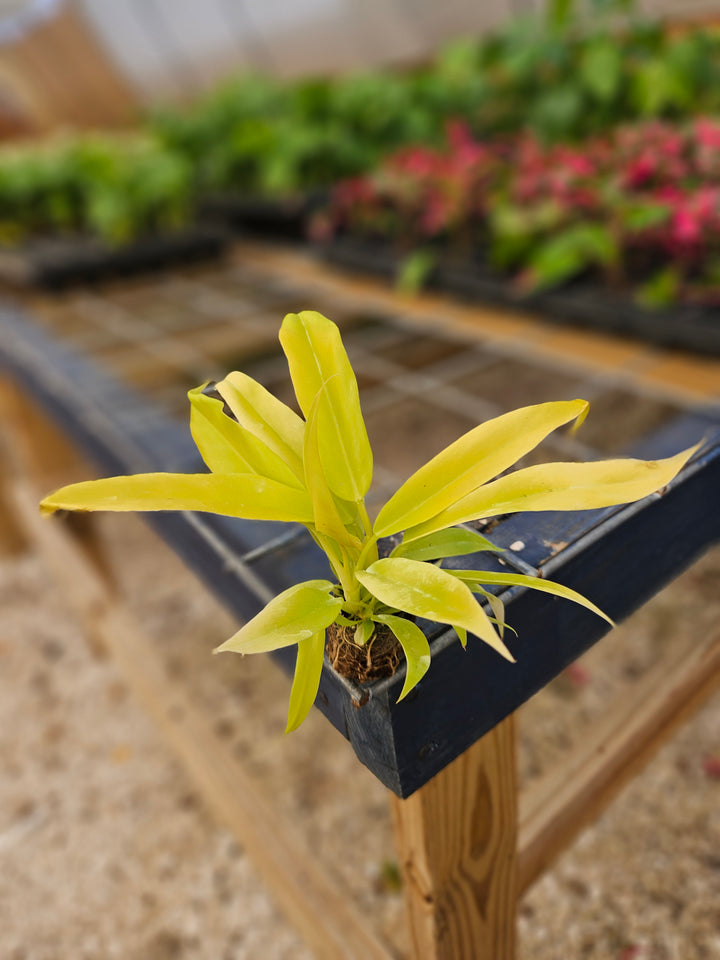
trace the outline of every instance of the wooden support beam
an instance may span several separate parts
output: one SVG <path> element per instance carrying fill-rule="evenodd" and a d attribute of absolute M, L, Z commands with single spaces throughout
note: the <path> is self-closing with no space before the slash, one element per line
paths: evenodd
<path fill-rule="evenodd" d="M 25 551 L 28 545 L 25 537 L 16 519 L 7 494 L 7 483 L 8 479 L 5 474 L 0 474 L 0 556 L 16 556 Z"/>
<path fill-rule="evenodd" d="M 26 121 L 37 132 L 47 132 L 67 125 L 104 128 L 128 125 L 137 117 L 138 102 L 129 85 L 120 74 L 84 17 L 81 4 L 65 2 L 54 14 L 39 22 L 26 33 L 15 40 L 0 47 L 0 73 L 26 112 Z"/>
<path fill-rule="evenodd" d="M 511 960 L 515 955 L 516 874 L 516 787 L 514 719 L 511 715 L 408 799 L 391 798 L 399 857 L 405 883 L 414 960 Z"/>
<path fill-rule="evenodd" d="M 518 860 L 518 896 L 522 895 L 579 833 L 601 813 L 626 783 L 642 769 L 672 732 L 720 686 L 720 634 L 705 641 L 696 641 L 660 661 L 621 703 L 611 705 L 606 720 L 581 741 L 572 754 L 521 797 L 521 811 Z"/>
<path fill-rule="evenodd" d="M 16 556 L 28 548 L 28 542 L 14 514 L 14 510 L 9 498 L 8 486 L 10 481 L 10 453 L 7 442 L 0 432 L 0 556 Z M 2 414 L 2 407 L 0 403 L 0 417 Z"/>
<path fill-rule="evenodd" d="M 0 380 L 0 449 L 3 467 L 0 477 L 0 551 L 4 540 L 10 537 L 11 541 L 22 535 L 12 507 L 8 502 L 7 486 L 12 482 L 12 476 L 24 478 L 44 493 L 57 486 L 87 476 L 87 468 L 72 446 L 59 430 L 43 415 L 32 401 L 23 395 L 19 387 L 9 380 Z M 95 563 L 109 591 L 115 589 L 112 571 L 97 531 L 97 518 L 90 514 L 67 514 L 64 519 L 69 531 Z M 98 637 L 91 635 L 89 639 L 94 653 L 98 656 L 105 655 Z M 6 534 L 6 515 L 9 522 Z M 13 533 L 13 525 L 18 533 Z"/>
<path fill-rule="evenodd" d="M 4 465 L 5 476 L 21 473 L 38 484 L 59 485 L 87 475 L 88 468 L 84 466 L 77 452 L 67 439 L 23 392 L 15 382 L 9 379 L 0 379 L 0 424 L 3 434 L 3 447 L 7 455 Z"/>

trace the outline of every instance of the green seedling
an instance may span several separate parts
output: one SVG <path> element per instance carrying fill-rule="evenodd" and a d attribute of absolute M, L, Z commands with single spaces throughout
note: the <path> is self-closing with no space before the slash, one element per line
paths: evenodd
<path fill-rule="evenodd" d="M 527 406 L 478 425 L 446 448 L 405 481 L 371 521 L 365 502 L 373 472 L 373 457 L 361 410 L 356 379 L 335 323 L 309 310 L 285 317 L 280 333 L 302 417 L 241 371 L 229 374 L 209 396 L 204 386 L 190 391 L 192 434 L 210 473 L 192 475 L 156 473 L 91 481 L 66 486 L 44 499 L 40 509 L 134 511 L 179 510 L 204 511 L 236 517 L 302 523 L 326 555 L 335 579 L 316 579 L 294 585 L 274 598 L 216 651 L 259 653 L 293 645 L 298 647 L 287 729 L 297 728 L 317 697 L 327 634 L 340 631 L 348 644 L 370 660 L 378 637 L 394 635 L 407 663 L 400 700 L 416 686 L 430 666 L 430 649 L 425 636 L 411 617 L 421 617 L 453 626 L 463 646 L 471 633 L 509 660 L 514 660 L 503 639 L 505 629 L 503 603 L 487 589 L 495 585 L 528 587 L 573 601 L 609 620 L 591 601 L 561 584 L 511 572 L 441 569 L 441 559 L 498 549 L 479 533 L 458 524 L 518 511 L 575 510 L 604 507 L 638 500 L 665 486 L 691 457 L 695 447 L 659 462 L 624 459 L 597 462 L 543 464 L 503 473 L 558 427 L 585 419 L 589 403 L 580 399 Z M 379 555 L 378 541 L 403 534 L 388 556 Z M 487 599 L 489 612 L 475 598 Z"/>

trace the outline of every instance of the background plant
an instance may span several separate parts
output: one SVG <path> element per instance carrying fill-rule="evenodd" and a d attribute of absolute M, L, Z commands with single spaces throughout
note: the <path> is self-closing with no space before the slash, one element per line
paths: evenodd
<path fill-rule="evenodd" d="M 97 480 L 65 487 L 43 500 L 43 510 L 201 510 L 254 519 L 303 523 L 327 557 L 332 579 L 316 579 L 287 588 L 218 649 L 248 654 L 298 645 L 287 729 L 298 726 L 316 697 L 322 668 L 326 629 L 335 624 L 352 630 L 351 644 L 371 652 L 379 625 L 390 629 L 405 652 L 406 673 L 400 699 L 418 683 L 430 665 L 430 645 L 418 625 L 401 613 L 453 625 L 463 646 L 471 632 L 509 660 L 514 659 L 504 641 L 504 605 L 492 592 L 495 587 L 522 586 L 570 599 L 605 617 L 588 599 L 557 583 L 510 572 L 441 568 L 443 558 L 497 549 L 478 533 L 457 524 L 516 511 L 588 509 L 636 500 L 667 484 L 693 453 L 691 449 L 663 461 L 617 460 L 587 463 L 541 464 L 506 474 L 506 470 L 559 426 L 584 419 L 589 405 L 582 399 L 525 407 L 477 426 L 445 449 L 404 482 L 371 522 L 364 500 L 372 480 L 372 454 L 360 408 L 357 384 L 336 325 L 316 312 L 287 315 L 279 336 L 287 357 L 301 417 L 242 372 L 232 373 L 209 394 L 201 387 L 190 392 L 192 432 L 210 474 L 153 474 Z M 388 556 L 380 556 L 380 540 L 403 534 Z M 488 601 L 490 614 L 475 600 L 474 593 Z"/>
<path fill-rule="evenodd" d="M 63 137 L 40 148 L 35 145 L 9 148 L 0 153 L 0 235 L 8 243 L 30 234 L 91 233 L 113 243 L 122 243 L 141 235 L 179 226 L 188 220 L 191 210 L 192 170 L 187 160 L 166 148 L 150 136 L 109 136 L 92 134 L 75 137 Z"/>
<path fill-rule="evenodd" d="M 413 147 L 387 158 L 373 173 L 338 184 L 327 209 L 318 215 L 317 235 L 324 237 L 339 233 L 392 245 L 400 254 L 419 249 L 428 264 L 449 256 L 517 276 L 519 287 L 527 291 L 553 287 L 580 277 L 599 279 L 612 288 L 630 290 L 647 306 L 662 306 L 678 300 L 715 303 L 720 295 L 720 121 L 702 116 L 683 124 L 654 121 L 619 129 L 579 144 L 544 144 L 530 133 L 500 142 L 475 141 L 463 125 L 452 124 L 444 148 Z"/>
<path fill-rule="evenodd" d="M 454 144 L 461 155 L 480 143 L 499 145 L 530 133 L 540 145 L 575 143 L 609 132 L 619 124 L 652 119 L 678 121 L 720 109 L 720 33 L 709 28 L 672 32 L 635 14 L 632 3 L 596 0 L 589 10 L 558 0 L 543 14 L 513 20 L 487 37 L 450 44 L 429 63 L 403 70 L 384 69 L 335 77 L 312 77 L 288 82 L 253 73 L 227 82 L 189 106 L 163 107 L 149 117 L 139 136 L 69 136 L 56 143 L 4 150 L 0 156 L 0 224 L 7 240 L 25 231 L 91 229 L 117 240 L 181 219 L 193 203 L 212 193 L 232 191 L 253 196 L 282 197 L 331 187 L 335 182 L 377 169 L 384 157 L 406 147 L 408 165 L 415 149 L 441 149 L 449 121 L 473 136 Z M 433 214 L 425 210 L 422 217 L 441 219 L 459 183 L 447 174 Z M 380 165 L 388 177 L 393 163 Z M 395 161 L 394 176 L 401 176 L 401 165 Z M 95 179 L 83 181 L 89 170 Z"/>
<path fill-rule="evenodd" d="M 632 2 L 599 1 L 584 6 L 562 1 L 548 4 L 546 14 L 513 19 L 494 34 L 476 41 L 464 41 L 444 54 L 439 65 L 453 65 L 468 78 L 478 74 L 484 80 L 473 112 L 468 115 L 477 136 L 494 136 L 531 130 L 543 142 L 573 141 L 611 129 L 617 124 L 653 118 L 678 119 L 699 113 L 716 111 L 720 105 L 720 37 L 714 29 L 691 29 L 674 33 L 658 22 L 638 15 Z"/>
<path fill-rule="evenodd" d="M 188 157 L 194 166 L 197 190 L 235 190 L 274 196 L 313 189 L 368 171 L 386 154 L 408 144 L 438 146 L 447 120 L 463 120 L 477 138 L 502 138 L 530 131 L 543 143 L 575 141 L 609 130 L 619 124 L 650 119 L 679 119 L 720 109 L 720 33 L 706 28 L 673 33 L 661 24 L 635 14 L 634 4 L 620 0 L 596 0 L 588 10 L 567 2 L 549 3 L 547 13 L 513 19 L 487 36 L 451 43 L 426 65 L 403 70 L 381 69 L 331 78 L 313 78 L 282 82 L 256 74 L 229 81 L 190 107 L 165 108 L 152 118 L 153 129 L 168 147 Z"/>
<path fill-rule="evenodd" d="M 195 171 L 198 191 L 229 190 L 276 196 L 328 186 L 336 180 L 370 169 L 384 154 L 406 143 L 440 140 L 445 118 L 455 112 L 452 99 L 428 99 L 422 78 L 414 73 L 404 74 L 387 70 L 355 74 L 336 78 L 312 78 L 283 83 L 254 75 L 230 81 L 190 108 L 165 109 L 153 118 L 153 127 L 164 144 L 191 158 Z"/>

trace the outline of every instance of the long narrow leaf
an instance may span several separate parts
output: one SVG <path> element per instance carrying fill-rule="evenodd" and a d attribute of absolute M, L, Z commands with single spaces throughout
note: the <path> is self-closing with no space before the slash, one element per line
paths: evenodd
<path fill-rule="evenodd" d="M 304 427 L 302 419 L 291 409 L 275 397 L 260 384 L 242 372 L 232 372 L 215 387 L 226 402 L 241 425 L 261 441 L 283 460 L 299 479 L 303 479 L 302 459 Z"/>
<path fill-rule="evenodd" d="M 479 583 L 474 583 L 464 580 L 473 593 L 482 595 L 488 602 L 494 616 L 494 621 L 497 625 L 500 636 L 504 638 L 504 633 L 506 625 L 505 620 L 505 606 L 503 601 L 497 596 L 482 588 Z"/>
<path fill-rule="evenodd" d="M 321 388 L 312 406 L 305 432 L 304 453 L 305 483 L 312 499 L 314 512 L 314 522 L 316 529 L 348 549 L 360 552 L 360 541 L 347 530 L 344 524 L 325 475 L 319 452 L 319 415 L 323 405 L 327 403 L 325 388 Z"/>
<path fill-rule="evenodd" d="M 407 543 L 401 543 L 393 549 L 391 556 L 426 561 L 470 554 L 482 551 L 502 552 L 502 548 L 496 546 L 490 541 L 472 530 L 456 528 L 448 528 Z"/>
<path fill-rule="evenodd" d="M 518 511 L 579 510 L 597 508 L 636 501 L 658 490 L 670 482 L 698 448 L 693 447 L 667 459 L 656 461 L 645 461 L 629 459 L 579 463 L 555 463 L 532 466 L 503 477 L 478 489 L 436 516 L 406 531 L 405 540 L 414 540 L 454 524 Z"/>
<path fill-rule="evenodd" d="M 545 403 L 521 408 L 481 424 L 461 437 L 422 467 L 405 482 L 380 511 L 374 529 L 377 536 L 386 536 L 420 524 L 441 513 L 513 464 L 532 449 L 556 428 L 577 418 L 584 419 L 589 405 L 583 400 Z M 454 524 L 443 523 L 444 528 Z M 434 525 L 433 530 L 442 529 Z"/>
<path fill-rule="evenodd" d="M 356 572 L 356 577 L 371 594 L 388 606 L 412 614 L 452 625 L 459 625 L 482 639 L 509 660 L 514 659 L 494 629 L 487 616 L 464 583 L 449 573 L 431 564 L 404 558 L 385 558 L 377 561 L 363 571 Z"/>
<path fill-rule="evenodd" d="M 290 314 L 285 317 L 280 333 L 280 341 L 287 358 L 299 405 L 308 420 L 315 399 L 321 389 L 327 389 L 328 403 L 322 407 L 320 427 L 320 455 L 330 488 L 342 499 L 357 502 L 366 494 L 372 479 L 372 454 L 360 406 L 357 382 L 336 325 L 320 314 L 312 311 L 305 311 L 299 314 Z"/>
<path fill-rule="evenodd" d="M 191 408 L 190 425 L 192 435 L 205 463 L 212 472 L 224 474 L 239 473 L 255 473 L 296 487 L 300 485 L 299 480 L 283 460 L 260 440 L 223 412 L 222 400 L 204 395 L 202 386 L 188 392 Z"/>
<path fill-rule="evenodd" d="M 80 482 L 59 489 L 44 499 L 39 507 L 46 514 L 61 509 L 87 511 L 202 511 L 243 518 L 307 523 L 313 520 L 312 503 L 308 494 L 303 490 L 250 474 L 223 475 L 219 474 L 177 474 L 155 473 Z"/>
<path fill-rule="evenodd" d="M 397 702 L 399 702 L 417 685 L 429 668 L 431 659 L 430 648 L 426 637 L 415 623 L 404 618 L 388 614 L 377 615 L 374 619 L 386 625 L 390 628 L 402 647 L 406 660 L 406 675 L 402 690 Z"/>
<path fill-rule="evenodd" d="M 325 634 L 323 630 L 313 635 L 299 641 L 293 682 L 290 695 L 286 733 L 291 732 L 299 727 L 310 711 L 317 695 L 322 671 L 325 642 Z"/>
<path fill-rule="evenodd" d="M 324 631 L 340 611 L 342 600 L 331 595 L 332 583 L 322 580 L 314 580 L 297 584 L 278 595 L 232 637 L 216 648 L 214 653 L 229 651 L 247 654 L 267 652 L 297 643 Z"/>
<path fill-rule="evenodd" d="M 527 575 L 485 571 L 459 570 L 447 571 L 469 585 L 473 590 L 473 584 L 496 585 L 523 586 L 576 602 L 601 617 L 614 626 L 614 622 L 599 608 L 581 594 L 561 584 L 543 579 Z"/>

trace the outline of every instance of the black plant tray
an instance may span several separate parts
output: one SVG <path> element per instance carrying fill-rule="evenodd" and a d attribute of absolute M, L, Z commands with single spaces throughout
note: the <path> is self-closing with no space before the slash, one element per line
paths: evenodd
<path fill-rule="evenodd" d="M 437 623 L 420 623 L 431 643 L 432 662 L 429 672 L 405 700 L 396 702 L 404 680 L 404 666 L 391 678 L 361 687 L 339 676 L 326 660 L 316 705 L 349 740 L 360 760 L 387 786 L 402 797 L 411 794 L 552 679 L 605 633 L 609 625 L 581 606 L 549 595 L 511 587 L 503 593 L 509 622 L 520 634 L 507 640 L 518 661 L 510 665 L 487 646 L 471 637 L 464 651 L 453 631 Z M 663 491 L 629 506 L 571 513 L 544 512 L 512 515 L 494 526 L 488 535 L 503 550 L 505 569 L 546 576 L 582 592 L 618 621 L 633 611 L 720 537 L 717 491 L 720 487 L 720 411 L 682 415 L 631 451 L 642 458 L 662 458 L 704 438 L 704 447 Z M 158 470 L 194 472 L 201 468 L 190 433 L 86 358 L 53 339 L 21 312 L 0 309 L 0 373 L 12 377 L 111 475 Z M 326 560 L 303 528 L 289 525 L 215 517 L 193 513 L 150 513 L 151 524 L 236 616 L 248 619 L 274 594 L 299 581 L 329 575 Z M 491 569 L 500 562 L 494 553 L 458 559 L 460 567 Z M 277 658 L 288 670 L 293 668 L 294 650 L 277 651 Z"/>
<path fill-rule="evenodd" d="M 674 346 L 710 355 L 720 355 L 720 308 L 703 306 L 681 305 L 654 310 L 642 308 L 627 297 L 590 282 L 578 281 L 556 290 L 525 295 L 516 289 L 508 277 L 494 271 L 482 262 L 471 263 L 438 256 L 438 263 L 427 278 L 427 286 L 476 302 L 490 303 L 506 308 L 532 309 L 553 321 L 632 336 L 663 346 Z M 321 250 L 324 258 L 335 265 L 392 279 L 397 277 L 402 257 L 390 247 L 340 236 Z"/>
<path fill-rule="evenodd" d="M 198 215 L 202 221 L 221 224 L 229 229 L 261 238 L 295 241 L 306 238 L 308 219 L 325 198 L 325 192 L 317 192 L 279 197 L 256 196 L 232 192 L 208 195 L 201 201 Z"/>
<path fill-rule="evenodd" d="M 368 241 L 362 241 L 347 236 L 334 239 L 318 248 L 326 261 L 336 266 L 353 271 L 369 273 L 391 280 L 397 279 L 401 264 L 401 257 L 398 252 L 386 246 L 381 242 L 376 245 Z M 436 268 L 428 279 L 428 286 L 436 286 Z"/>
<path fill-rule="evenodd" d="M 215 259 L 221 256 L 229 242 L 227 232 L 215 226 L 198 225 L 182 230 L 145 237 L 120 246 L 112 246 L 96 238 L 84 236 L 66 236 L 33 239 L 22 246 L 11 248 L 0 248 L 0 283 L 14 287 L 33 287 L 58 288 L 77 283 L 141 273 L 179 264 Z"/>

